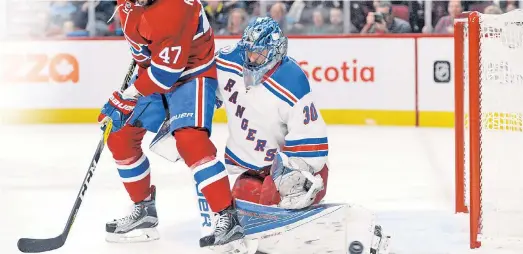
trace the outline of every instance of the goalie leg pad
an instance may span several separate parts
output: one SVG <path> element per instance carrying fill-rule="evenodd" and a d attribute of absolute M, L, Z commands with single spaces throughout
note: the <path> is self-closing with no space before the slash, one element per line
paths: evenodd
<path fill-rule="evenodd" d="M 383 233 L 381 226 L 375 224 L 375 215 L 367 209 L 357 205 L 349 204 L 320 204 L 297 210 L 292 210 L 249 203 L 238 199 L 236 203 L 240 220 L 245 229 L 246 241 L 258 241 L 258 251 L 264 253 L 299 253 L 303 254 L 326 253 L 371 254 L 389 254 L 390 248 L 390 236 Z"/>

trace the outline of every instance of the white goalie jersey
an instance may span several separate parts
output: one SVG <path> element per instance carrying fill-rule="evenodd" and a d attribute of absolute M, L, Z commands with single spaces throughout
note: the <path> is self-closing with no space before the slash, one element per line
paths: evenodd
<path fill-rule="evenodd" d="M 228 121 L 229 135 L 225 152 L 225 162 L 229 173 L 240 174 L 247 170 L 257 171 L 270 165 L 278 152 L 282 152 L 291 157 L 301 157 L 318 173 L 327 162 L 328 144 L 326 126 L 319 111 L 313 101 L 311 90 L 307 77 L 297 63 L 291 57 L 285 57 L 278 68 L 260 84 L 246 88 L 244 83 L 242 58 L 240 51 L 235 46 L 222 49 L 218 54 L 217 59 L 219 86 L 217 91 L 218 107 L 225 106 Z"/>

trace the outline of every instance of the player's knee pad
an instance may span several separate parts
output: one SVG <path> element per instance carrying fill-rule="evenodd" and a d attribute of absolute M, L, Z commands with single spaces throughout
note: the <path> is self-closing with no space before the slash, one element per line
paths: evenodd
<path fill-rule="evenodd" d="M 323 184 L 324 188 L 317 194 L 313 204 L 317 204 L 325 197 L 327 190 L 328 176 L 328 172 L 329 170 L 327 164 L 325 164 L 323 168 L 318 172 L 314 175 L 319 175 L 321 176 L 323 180 Z"/>
<path fill-rule="evenodd" d="M 232 189 L 232 194 L 234 198 L 243 200 L 255 203 L 259 203 L 260 196 L 262 189 L 262 178 L 260 177 L 251 175 L 247 173 L 242 173 L 236 180 L 234 185 Z"/>
<path fill-rule="evenodd" d="M 114 159 L 118 161 L 127 160 L 136 160 L 143 154 L 141 146 L 143 137 L 147 131 L 145 129 L 129 126 L 125 126 L 117 132 L 110 133 L 107 141 L 107 145 L 109 149 L 112 153 Z"/>
<path fill-rule="evenodd" d="M 216 149 L 214 145 L 209 138 L 208 133 L 205 129 L 189 128 L 183 128 L 175 131 L 174 136 L 176 140 L 176 145 L 181 158 L 184 159 L 185 163 L 190 167 L 204 158 L 214 156 L 216 155 Z"/>
<path fill-rule="evenodd" d="M 281 199 L 280 193 L 278 191 L 275 183 L 271 176 L 266 176 L 263 182 L 261 194 L 260 195 L 259 204 L 266 205 L 276 205 L 280 203 Z"/>

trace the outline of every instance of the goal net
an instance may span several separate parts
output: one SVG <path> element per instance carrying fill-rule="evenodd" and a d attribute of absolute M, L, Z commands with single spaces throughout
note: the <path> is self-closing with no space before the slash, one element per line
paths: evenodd
<path fill-rule="evenodd" d="M 501 15 L 490 15 L 474 12 L 466 13 L 454 23 L 455 71 L 455 99 L 456 175 L 456 212 L 470 212 L 470 248 L 477 248 L 484 244 L 502 245 L 506 243 L 523 244 L 523 26 L 523 10 L 515 10 Z"/>

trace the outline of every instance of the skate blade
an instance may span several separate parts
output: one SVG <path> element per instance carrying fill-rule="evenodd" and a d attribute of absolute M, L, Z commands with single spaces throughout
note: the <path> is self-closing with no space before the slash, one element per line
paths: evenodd
<path fill-rule="evenodd" d="M 258 246 L 258 241 L 256 240 L 249 240 L 242 238 L 244 239 L 239 239 L 228 243 L 223 245 L 219 245 L 211 246 L 207 247 L 211 250 L 216 253 L 229 254 L 255 254 L 257 250 Z"/>
<path fill-rule="evenodd" d="M 157 240 L 160 238 L 159 231 L 155 228 L 147 228 L 143 229 L 136 229 L 126 233 L 121 234 L 115 233 L 107 233 L 106 241 L 112 243 L 126 243 L 145 242 Z"/>

